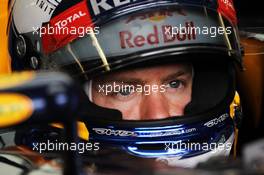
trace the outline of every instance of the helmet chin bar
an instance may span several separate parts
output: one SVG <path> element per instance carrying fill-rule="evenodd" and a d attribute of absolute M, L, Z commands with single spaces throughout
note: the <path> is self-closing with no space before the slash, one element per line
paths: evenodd
<path fill-rule="evenodd" d="M 232 141 L 229 140 L 232 136 L 234 132 L 234 123 L 227 110 L 226 112 L 207 118 L 202 119 L 204 120 L 190 122 L 186 124 L 183 120 L 187 121 L 191 119 L 185 116 L 181 122 L 177 122 L 178 117 L 174 119 L 170 119 L 153 122 L 145 122 L 145 126 L 139 124 L 139 122 L 125 124 L 125 121 L 121 122 L 123 124 L 110 123 L 107 125 L 103 125 L 102 123 L 89 121 L 87 125 L 90 135 L 90 140 L 98 142 L 103 145 L 110 147 L 119 148 L 133 155 L 146 158 L 171 157 L 176 157 L 179 159 L 185 159 L 215 151 L 221 149 L 225 152 L 229 152 L 232 146 Z M 138 123 L 137 126 L 130 126 L 135 125 Z M 224 143 L 230 143 L 227 145 Z"/>
<path fill-rule="evenodd" d="M 158 161 L 166 162 L 169 166 L 178 166 L 188 168 L 193 168 L 197 166 L 197 164 L 208 160 L 210 157 L 217 156 L 228 156 L 230 153 L 231 149 L 223 149 L 219 147 L 211 151 L 207 152 L 203 154 L 193 157 L 181 159 L 180 157 L 168 157 L 162 156 L 156 159 Z M 223 145 L 226 148 L 228 148 L 233 145 L 234 138 L 235 136 L 234 132 L 227 140 Z"/>

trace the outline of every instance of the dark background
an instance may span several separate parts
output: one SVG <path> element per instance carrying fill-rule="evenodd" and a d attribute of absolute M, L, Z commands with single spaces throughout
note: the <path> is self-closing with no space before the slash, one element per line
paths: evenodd
<path fill-rule="evenodd" d="M 264 24 L 264 1 L 262 0 L 234 0 L 234 5 L 235 5 L 239 23 L 239 28 L 242 29 L 246 28 L 249 30 L 254 30 L 253 28 L 255 28 L 255 30 L 260 30 L 260 31 L 264 32 L 264 28 L 263 30 Z M 263 27 L 262 28 L 262 29 L 259 28 Z"/>

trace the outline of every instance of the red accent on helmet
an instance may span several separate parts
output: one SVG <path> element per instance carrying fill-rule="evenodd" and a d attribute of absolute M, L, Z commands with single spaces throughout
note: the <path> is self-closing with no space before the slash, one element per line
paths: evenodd
<path fill-rule="evenodd" d="M 227 18 L 235 25 L 237 24 L 237 20 L 236 13 L 233 3 L 233 0 L 218 0 L 218 12 L 225 16 Z"/>
<path fill-rule="evenodd" d="M 84 28 L 84 30 L 93 27 L 92 19 L 89 11 L 87 7 L 86 0 L 84 0 L 61 13 L 50 20 L 49 24 L 45 26 L 46 30 L 44 31 L 46 31 L 42 38 L 43 47 L 44 53 L 48 54 L 66 45 L 80 36 L 82 34 L 78 33 L 78 32 L 80 28 Z M 77 32 L 72 32 L 75 31 Z"/>

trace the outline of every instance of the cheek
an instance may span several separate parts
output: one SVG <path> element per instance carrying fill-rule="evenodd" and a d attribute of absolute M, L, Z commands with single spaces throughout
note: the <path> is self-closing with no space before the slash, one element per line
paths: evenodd
<path fill-rule="evenodd" d="M 120 110 L 123 116 L 123 119 L 128 120 L 137 120 L 137 118 L 134 118 L 139 116 L 139 112 L 140 106 L 139 107 L 140 101 L 140 99 L 138 98 L 134 98 L 130 100 L 123 102 L 125 101 L 120 101 L 113 98 L 109 96 L 101 95 L 100 95 L 96 94 L 98 95 L 93 95 L 93 101 L 96 105 L 107 108 L 115 109 Z"/>
<path fill-rule="evenodd" d="M 191 100 L 191 96 L 192 92 L 191 93 L 191 88 L 186 88 L 185 91 L 184 91 L 180 93 L 174 93 L 176 94 L 170 93 L 165 95 L 168 101 L 169 109 L 170 113 L 170 116 L 175 116 L 184 115 L 184 110 L 186 106 Z"/>
<path fill-rule="evenodd" d="M 165 95 L 169 103 L 173 103 L 178 104 L 182 106 L 184 106 L 190 102 L 191 100 L 191 91 L 186 89 L 186 91 L 180 93 L 176 93 L 170 92 L 172 93 L 166 93 Z"/>

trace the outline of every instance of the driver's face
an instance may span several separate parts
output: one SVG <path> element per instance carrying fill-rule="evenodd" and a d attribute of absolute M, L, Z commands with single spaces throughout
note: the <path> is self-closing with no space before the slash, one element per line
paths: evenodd
<path fill-rule="evenodd" d="M 98 79 L 93 80 L 92 93 L 92 99 L 95 104 L 103 107 L 117 109 L 121 111 L 125 120 L 147 120 L 162 119 L 174 116 L 179 116 L 184 114 L 184 108 L 191 101 L 192 81 L 192 66 L 189 64 L 174 64 L 172 65 L 165 65 L 148 68 L 142 68 L 131 70 L 113 73 Z"/>

